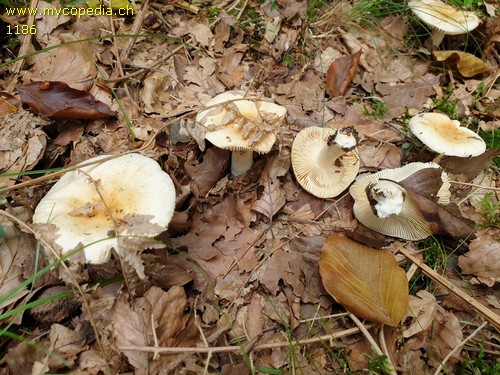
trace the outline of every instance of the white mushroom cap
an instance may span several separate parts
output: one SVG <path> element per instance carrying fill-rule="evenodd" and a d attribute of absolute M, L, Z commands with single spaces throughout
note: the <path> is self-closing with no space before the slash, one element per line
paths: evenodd
<path fill-rule="evenodd" d="M 482 138 L 472 131 L 464 127 L 460 127 L 460 122 L 456 120 L 452 120 L 444 114 L 436 113 L 422 113 L 410 118 L 409 125 L 412 132 L 421 142 L 434 151 L 445 155 L 463 157 L 477 156 L 485 152 L 486 148 L 486 144 Z"/>
<path fill-rule="evenodd" d="M 311 194 L 320 198 L 331 198 L 337 196 L 348 187 L 355 178 L 359 170 L 360 161 L 355 148 L 357 144 L 357 132 L 351 127 L 339 129 L 317 127 L 313 126 L 301 130 L 294 139 L 291 156 L 292 167 L 298 183 Z"/>
<path fill-rule="evenodd" d="M 415 173 L 427 168 L 441 168 L 436 163 L 411 163 L 397 169 L 387 169 L 361 178 L 351 186 L 350 193 L 354 200 L 354 215 L 361 224 L 379 233 L 408 240 L 418 240 L 426 238 L 431 234 L 430 227 L 423 215 L 417 203 L 398 182 L 405 180 Z M 449 189 L 450 185 L 446 172 L 441 172 L 442 185 L 436 195 L 439 204 L 448 204 L 450 195 Z"/>
<path fill-rule="evenodd" d="M 437 32 L 433 36 L 433 43 L 437 46 L 441 41 L 445 35 L 452 35 L 463 34 L 472 31 L 479 25 L 480 21 L 479 17 L 472 12 L 460 10 L 438 0 L 411 0 L 408 4 L 409 7 L 418 18 L 428 26 Z"/>
<path fill-rule="evenodd" d="M 175 188 L 168 174 L 162 170 L 157 162 L 139 154 L 130 154 L 68 172 L 52 187 L 36 208 L 32 222 L 41 224 L 48 223 L 57 226 L 59 237 L 54 241 L 67 253 L 83 243 L 86 260 L 90 263 L 103 263 L 110 259 L 112 247 L 118 251 L 118 238 L 110 238 L 109 233 L 115 230 L 113 223 L 108 214 L 108 208 L 117 224 L 128 216 L 139 215 L 144 216 L 150 223 L 159 225 L 162 229 L 155 233 L 148 232 L 148 235 L 156 235 L 165 229 L 173 216 L 175 205 Z M 89 159 L 82 164 L 98 161 L 109 156 L 105 155 Z"/>
<path fill-rule="evenodd" d="M 201 112 L 196 116 L 196 121 L 208 128 L 205 138 L 218 148 L 234 151 L 239 151 L 239 155 L 233 152 L 232 163 L 232 175 L 238 175 L 246 172 L 253 164 L 252 152 L 269 153 L 276 140 L 276 130 L 283 122 L 287 112 L 285 108 L 276 104 L 267 101 L 237 100 L 245 98 L 245 93 L 241 91 L 230 91 L 218 95 L 207 102 L 205 106 L 212 106 L 225 103 L 227 104 Z M 236 111 L 230 111 L 233 107 Z"/>

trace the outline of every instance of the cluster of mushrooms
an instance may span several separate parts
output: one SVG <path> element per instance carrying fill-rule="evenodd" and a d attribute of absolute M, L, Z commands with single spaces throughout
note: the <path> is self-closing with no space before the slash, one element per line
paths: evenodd
<path fill-rule="evenodd" d="M 424 169 L 439 169 L 441 178 L 439 190 L 434 197 L 438 204 L 447 205 L 450 201 L 449 181 L 446 173 L 435 163 L 411 163 L 400 168 L 384 170 L 361 178 L 353 183 L 357 176 L 360 168 L 360 160 L 357 153 L 358 135 L 354 127 L 346 127 L 338 129 L 312 126 L 300 131 L 295 138 L 292 147 L 291 158 L 292 168 L 298 183 L 309 193 L 320 198 L 333 198 L 339 195 L 351 185 L 349 192 L 355 201 L 354 213 L 359 222 L 378 233 L 409 240 L 418 240 L 428 237 L 431 233 L 430 225 L 425 219 L 417 204 L 400 183 Z M 253 152 L 268 153 L 276 140 L 276 128 L 283 123 L 287 109 L 268 101 L 247 99 L 242 91 L 234 91 L 221 94 L 205 104 L 216 107 L 200 113 L 195 120 L 206 127 L 206 139 L 217 147 L 232 151 L 231 173 L 236 176 L 245 173 L 253 164 Z M 459 122 L 439 113 L 424 113 L 412 117 L 409 125 L 412 132 L 421 142 L 433 151 L 445 155 L 463 157 L 478 156 L 486 150 L 486 144 L 478 135 L 465 127 L 461 127 Z"/>
<path fill-rule="evenodd" d="M 128 154 L 118 157 L 103 155 L 88 160 L 63 176 L 39 203 L 34 212 L 33 222 L 40 224 L 55 224 L 58 236 L 54 241 L 65 253 L 83 247 L 86 263 L 104 263 L 110 259 L 112 250 L 120 254 L 119 237 L 145 235 L 126 223 L 135 217 L 143 218 L 142 224 L 149 224 L 147 235 L 154 237 L 166 229 L 174 213 L 176 195 L 174 185 L 168 174 L 153 160 L 139 154 Z M 399 183 L 423 169 L 440 167 L 434 163 L 411 163 L 400 168 L 384 170 L 361 178 L 353 183 L 359 173 L 360 161 L 357 153 L 358 135 L 354 128 L 348 127 L 338 129 L 312 126 L 299 131 L 293 143 L 291 157 L 292 167 L 298 183 L 309 193 L 320 198 L 332 198 L 338 196 L 352 184 L 349 191 L 355 201 L 354 214 L 363 225 L 382 234 L 409 240 L 424 239 L 432 233 L 417 204 Z M 287 112 L 285 108 L 267 100 L 251 99 L 239 90 L 218 95 L 205 105 L 210 108 L 198 114 L 196 121 L 206 128 L 206 137 L 214 146 L 232 151 L 231 173 L 235 176 L 243 174 L 253 165 L 253 152 L 268 153 L 274 145 L 279 126 L 284 122 Z M 459 122 L 439 113 L 423 113 L 413 117 L 409 124 L 412 133 L 424 144 L 437 153 L 462 157 L 477 156 L 486 150 L 485 142 L 472 131 L 460 126 Z M 440 188 L 435 198 L 439 204 L 448 204 L 450 196 L 447 174 L 442 171 Z"/>
<path fill-rule="evenodd" d="M 350 127 L 340 129 L 309 127 L 299 132 L 292 145 L 292 166 L 298 183 L 307 191 L 313 195 L 322 198 L 334 198 L 351 185 L 349 192 L 354 200 L 354 215 L 360 223 L 379 233 L 408 240 L 420 240 L 432 235 L 430 225 L 425 219 L 418 205 L 400 183 L 424 169 L 440 169 L 439 165 L 432 162 L 426 163 L 414 162 L 399 168 L 383 170 L 377 173 L 362 177 L 352 184 L 358 174 L 360 163 L 356 152 L 357 138 L 355 130 Z M 434 152 L 448 156 L 467 157 L 481 155 L 486 149 L 486 144 L 475 132 L 460 126 L 460 122 L 440 113 L 423 113 L 413 117 L 409 124 L 411 132 L 425 145 Z M 438 204 L 447 205 L 450 201 L 450 185 L 447 174 L 442 170 L 441 175 L 440 187 L 435 197 Z"/>

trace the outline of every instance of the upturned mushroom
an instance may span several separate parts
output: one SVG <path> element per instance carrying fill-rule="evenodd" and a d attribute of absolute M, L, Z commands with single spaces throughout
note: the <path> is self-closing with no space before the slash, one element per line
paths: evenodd
<path fill-rule="evenodd" d="M 427 237 L 432 233 L 429 224 L 425 219 L 417 203 L 400 183 L 419 171 L 429 168 L 441 168 L 436 163 L 411 163 L 397 169 L 387 169 L 361 178 L 351 186 L 350 193 L 354 200 L 354 215 L 361 224 L 379 233 L 408 240 L 419 240 Z M 434 198 L 441 204 L 448 205 L 450 197 L 450 185 L 446 172 L 441 172 L 441 185 Z"/>
<path fill-rule="evenodd" d="M 421 113 L 411 118 L 409 122 L 410 129 L 417 138 L 432 151 L 449 156 L 468 157 L 477 156 L 485 152 L 486 148 L 486 144 L 482 138 L 472 131 L 464 127 L 460 126 L 460 122 L 456 120 L 451 120 L 447 115 L 439 113 Z"/>
<path fill-rule="evenodd" d="M 285 119 L 287 111 L 284 107 L 267 101 L 245 99 L 245 93 L 241 91 L 230 91 L 218 95 L 204 104 L 208 107 L 218 105 L 214 108 L 199 113 L 195 120 L 207 128 L 205 138 L 217 147 L 232 151 L 231 164 L 231 173 L 236 176 L 246 173 L 253 164 L 253 152 L 264 154 L 270 151 L 276 140 L 276 131 Z"/>
<path fill-rule="evenodd" d="M 360 162 L 356 149 L 358 139 L 356 129 L 349 127 L 338 129 L 318 127 L 306 127 L 298 133 L 293 143 L 291 157 L 292 167 L 298 183 L 311 194 L 320 198 L 331 198 L 337 196 L 348 187 L 355 178 L 359 170 Z"/>
<path fill-rule="evenodd" d="M 148 236 L 155 236 L 166 229 L 173 215 L 175 206 L 175 188 L 168 174 L 161 169 L 158 163 L 147 157 L 137 154 L 129 154 L 95 164 L 78 168 L 63 175 L 40 202 L 34 211 L 33 222 L 40 224 L 52 224 L 56 226 L 58 236 L 54 242 L 62 248 L 62 254 L 72 251 L 83 244 L 86 261 L 95 264 L 104 263 L 110 259 L 112 249 L 118 250 L 118 236 L 125 236 L 131 234 L 126 231 L 115 233 L 119 224 L 134 216 L 140 216 L 146 223 L 155 224 L 148 227 Z M 89 159 L 82 164 L 99 161 L 109 156 L 105 155 Z M 133 235 L 142 235 L 134 231 Z"/>
<path fill-rule="evenodd" d="M 442 41 L 445 35 L 455 35 L 468 33 L 476 28 L 480 24 L 480 19 L 473 12 L 465 11 L 457 9 L 450 5 L 438 0 L 412 0 L 407 4 L 414 14 L 425 24 L 432 29 L 431 38 L 434 46 L 438 46 Z"/>

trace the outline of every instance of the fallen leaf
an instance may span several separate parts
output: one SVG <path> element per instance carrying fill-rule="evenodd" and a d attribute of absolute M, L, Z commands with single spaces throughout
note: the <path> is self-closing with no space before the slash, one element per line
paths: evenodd
<path fill-rule="evenodd" d="M 56 118 L 77 119 L 99 119 L 114 116 L 114 112 L 110 110 L 108 106 L 102 102 L 98 101 L 89 93 L 71 88 L 66 83 L 57 81 L 45 81 L 41 82 L 35 82 L 17 87 L 22 102 L 43 115 Z"/>
<path fill-rule="evenodd" d="M 386 250 L 376 250 L 357 243 L 347 238 L 333 234 L 325 240 L 319 265 L 320 272 L 325 289 L 341 304 L 348 310 L 360 317 L 382 324 L 397 326 L 406 314 L 409 299 L 408 282 L 404 270 L 399 267 L 392 254 Z"/>
<path fill-rule="evenodd" d="M 490 71 L 490 67 L 480 59 L 473 55 L 469 53 L 460 51 L 451 50 L 449 51 L 433 51 L 433 54 L 436 61 L 441 62 L 443 61 L 448 68 L 454 70 L 458 71 L 463 77 L 469 78 L 475 76 L 479 74 L 486 73 Z"/>
<path fill-rule="evenodd" d="M 444 157 L 440 164 L 444 169 L 450 173 L 457 174 L 472 174 L 476 175 L 481 171 L 488 168 L 491 164 L 492 159 L 500 154 L 500 148 L 494 148 L 488 150 L 482 154 L 478 156 L 468 158 L 458 157 Z"/>
<path fill-rule="evenodd" d="M 491 228 L 492 229 L 483 230 L 478 233 L 478 238 L 470 242 L 469 247 L 469 252 L 459 257 L 458 263 L 464 274 L 475 275 L 480 282 L 490 287 L 492 287 L 496 282 L 500 282 L 500 236 L 497 229 Z"/>
<path fill-rule="evenodd" d="M 0 173 L 13 173 L 31 170 L 38 162 L 42 158 L 47 142 L 45 133 L 39 127 L 49 124 L 49 122 L 27 111 L 21 110 L 12 113 L 2 118 L 2 126 L 0 126 Z M 18 176 L 0 177 L 0 185 L 9 186 L 14 184 Z"/>
<path fill-rule="evenodd" d="M 284 157 L 281 153 L 269 160 L 262 174 L 259 185 L 265 187 L 259 199 L 252 204 L 252 209 L 262 214 L 270 219 L 286 204 L 285 193 L 281 185 L 280 177 L 287 173 L 289 166 L 289 159 Z"/>
<path fill-rule="evenodd" d="M 361 49 L 351 55 L 341 57 L 334 60 L 328 69 L 326 76 L 326 93 L 332 97 L 341 96 L 345 94 L 357 71 L 362 51 Z"/>

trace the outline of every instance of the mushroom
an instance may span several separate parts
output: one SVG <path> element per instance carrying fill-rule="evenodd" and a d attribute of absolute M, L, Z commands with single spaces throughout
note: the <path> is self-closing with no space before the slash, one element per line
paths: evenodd
<path fill-rule="evenodd" d="M 419 19 L 432 29 L 431 38 L 434 46 L 438 46 L 446 35 L 454 35 L 467 33 L 475 29 L 480 24 L 480 19 L 472 12 L 460 10 L 438 0 L 410 0 L 408 6 Z"/>
<path fill-rule="evenodd" d="M 292 146 L 291 160 L 294 173 L 299 184 L 312 195 L 321 198 L 331 198 L 337 196 L 350 185 L 359 171 L 360 161 L 356 152 L 357 140 L 357 132 L 352 126 L 339 129 L 317 127 L 313 126 L 301 130 L 296 136 Z"/>
<path fill-rule="evenodd" d="M 148 235 L 154 236 L 165 230 L 173 215 L 175 204 L 175 188 L 169 176 L 153 159 L 137 154 L 129 154 L 99 163 L 81 167 L 67 173 L 54 185 L 36 207 L 33 218 L 34 223 L 55 225 L 59 235 L 54 242 L 62 248 L 64 254 L 84 244 L 85 261 L 96 264 L 103 263 L 109 260 L 112 248 L 119 252 L 117 236 L 131 234 L 126 231 L 114 233 L 118 226 L 132 216 L 140 215 L 153 224 L 148 227 Z M 104 155 L 89 159 L 80 165 L 101 160 L 110 156 Z"/>
<path fill-rule="evenodd" d="M 424 144 L 433 151 L 445 155 L 463 157 L 477 156 L 486 151 L 486 142 L 474 132 L 464 127 L 460 127 L 460 122 L 456 120 L 451 120 L 447 115 L 439 113 L 422 113 L 411 118 L 409 122 L 410 129 L 415 136 Z"/>
<path fill-rule="evenodd" d="M 259 100 L 255 101 L 250 99 L 240 100 L 245 98 L 245 93 L 241 91 L 230 91 L 218 95 L 204 105 L 209 106 L 221 105 L 199 113 L 195 120 L 207 128 L 205 138 L 218 148 L 232 150 L 231 173 L 236 176 L 246 173 L 253 164 L 253 151 L 263 154 L 269 152 L 276 140 L 276 130 L 283 122 L 287 112 L 285 108 L 270 102 Z"/>
<path fill-rule="evenodd" d="M 431 233 L 429 224 L 425 219 L 417 203 L 400 183 L 415 173 L 428 168 L 440 168 L 438 164 L 421 162 L 408 164 L 402 167 L 394 169 L 387 169 L 361 178 L 351 186 L 350 193 L 354 200 L 354 215 L 361 224 L 379 233 L 408 240 L 419 240 L 428 237 Z M 446 172 L 441 172 L 441 185 L 435 197 L 439 204 L 448 204 L 450 197 L 450 185 Z"/>

